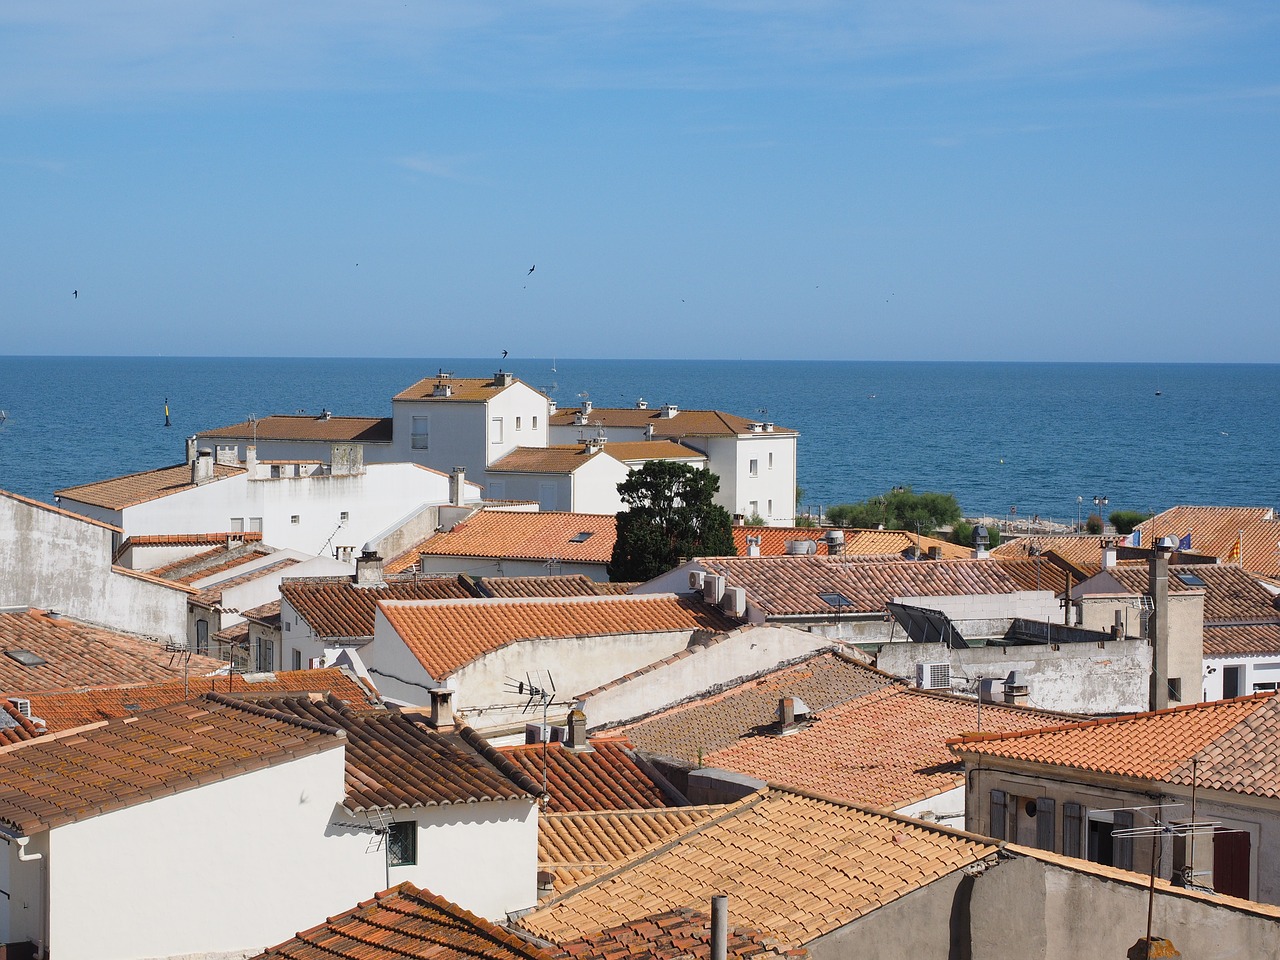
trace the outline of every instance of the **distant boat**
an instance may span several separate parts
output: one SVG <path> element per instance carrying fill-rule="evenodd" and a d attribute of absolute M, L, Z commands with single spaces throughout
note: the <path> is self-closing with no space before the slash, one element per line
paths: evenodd
<path fill-rule="evenodd" d="M 1157 396 L 1161 396 L 1162 395 L 1162 391 L 1160 389 L 1156 389 L 1155 391 L 1155 395 Z"/>
<path fill-rule="evenodd" d="M 551 370 L 553 373 L 557 372 L 556 360 L 553 356 L 553 360 Z"/>
<path fill-rule="evenodd" d="M 7 419 L 7 412 L 3 410 L 0 410 L 0 423 L 4 423 Z"/>

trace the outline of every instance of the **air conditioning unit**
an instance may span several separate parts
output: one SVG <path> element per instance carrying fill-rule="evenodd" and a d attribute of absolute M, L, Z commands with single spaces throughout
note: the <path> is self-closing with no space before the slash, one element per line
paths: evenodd
<path fill-rule="evenodd" d="M 946 662 L 937 662 L 935 663 L 920 663 L 916 665 L 916 686 L 921 689 L 950 689 L 951 685 L 950 664 Z"/>
<path fill-rule="evenodd" d="M 320 669 L 325 667 L 325 657 L 316 657 L 314 658 L 309 658 L 308 663 L 308 669 Z"/>
<path fill-rule="evenodd" d="M 746 592 L 743 587 L 726 587 L 720 604 L 721 608 L 728 616 L 740 618 L 746 616 Z"/>
<path fill-rule="evenodd" d="M 691 571 L 688 575 L 689 589 L 700 592 L 702 591 L 705 577 L 704 571 Z"/>
<path fill-rule="evenodd" d="M 548 725 L 545 729 L 541 723 L 525 723 L 525 745 L 543 743 L 544 729 L 547 734 L 547 743 L 560 743 L 568 740 L 568 726 Z"/>
<path fill-rule="evenodd" d="M 25 698 L 9 698 L 10 702 L 21 715 L 27 719 L 31 719 L 31 709 L 30 700 Z"/>

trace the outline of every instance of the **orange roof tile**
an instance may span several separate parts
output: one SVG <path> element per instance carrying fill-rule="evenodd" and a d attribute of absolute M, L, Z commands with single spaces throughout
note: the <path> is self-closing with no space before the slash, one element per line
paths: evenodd
<path fill-rule="evenodd" d="M 1280 576 L 1280 524 L 1271 508 L 1251 507 L 1214 507 L 1181 505 L 1170 508 L 1139 525 L 1143 545 L 1155 543 L 1160 537 L 1171 536 L 1178 539 L 1190 533 L 1192 551 L 1214 556 L 1225 562 L 1229 559 L 1238 562 L 1244 569 L 1270 577 Z M 1243 549 L 1238 559 L 1231 554 L 1239 543 Z"/>
<path fill-rule="evenodd" d="M 226 532 L 192 533 L 184 534 L 178 533 L 139 535 L 128 537 L 121 546 L 148 547 L 197 546 L 204 545 L 225 547 L 230 542 L 260 542 L 263 534 L 259 531 L 230 531 Z"/>
<path fill-rule="evenodd" d="M 747 558 L 699 558 L 698 562 L 707 569 L 726 577 L 726 586 L 744 586 L 749 602 L 768 616 L 823 616 L 854 613 L 882 613 L 888 601 L 901 597 L 920 597 L 1017 593 L 1021 588 L 990 559 L 915 561 L 816 556 L 783 556 Z M 824 594 L 841 595 L 849 602 L 836 607 L 823 599 Z"/>
<path fill-rule="evenodd" d="M 669 909 L 699 909 L 717 894 L 728 894 L 735 920 L 784 943 L 805 944 L 938 879 L 997 853 L 997 846 L 970 835 L 777 787 L 751 796 L 662 845 L 631 860 L 615 870 L 571 890 L 515 923 L 537 936 L 560 942 L 597 935 L 604 930 Z"/>
<path fill-rule="evenodd" d="M 703 630 L 724 632 L 738 625 L 719 610 L 699 599 L 658 594 L 642 596 L 455 600 L 414 602 L 380 601 L 378 606 L 398 635 L 435 680 L 440 680 L 479 657 L 518 640 L 676 632 Z"/>
<path fill-rule="evenodd" d="M 621 462 L 630 463 L 657 459 L 687 461 L 705 461 L 706 454 L 673 440 L 649 440 L 651 441 L 605 442 L 604 451 Z"/>
<path fill-rule="evenodd" d="M 854 528 L 737 526 L 732 529 L 738 556 L 748 557 L 748 537 L 759 538 L 759 556 L 783 556 L 787 554 L 787 544 L 791 541 L 812 541 L 817 544 L 816 555 L 826 555 L 828 551 L 826 540 L 828 534 L 837 530 L 844 538 L 843 555 L 861 557 L 902 555 L 917 548 L 926 555 L 933 547 L 940 551 L 942 559 L 968 559 L 973 555 L 970 549 L 938 538 L 918 536 L 913 532 Z"/>
<path fill-rule="evenodd" d="M 680 410 L 672 417 L 666 416 L 661 408 L 593 408 L 589 415 L 590 422 L 608 427 L 642 428 L 652 424 L 655 438 L 680 438 L 686 436 L 733 436 L 753 434 L 752 425 L 759 422 L 732 414 L 713 410 Z M 552 426 L 573 426 L 579 410 L 575 409 L 558 410 L 550 417 Z M 773 435 L 795 435 L 796 431 L 775 425 Z M 771 434 L 761 433 L 765 437 Z"/>
<path fill-rule="evenodd" d="M 147 684 L 134 684 L 48 691 L 21 694 L 30 700 L 32 713 L 44 720 L 52 733 L 103 720 L 134 715 L 138 712 L 198 698 L 208 693 L 236 693 L 267 694 L 284 692 L 331 694 L 343 701 L 361 705 L 373 705 L 380 701 L 375 690 L 342 667 L 247 675 L 227 674 L 211 677 L 192 677 Z"/>
<path fill-rule="evenodd" d="M 333 442 L 388 443 L 392 442 L 392 419 L 367 417 L 290 415 L 274 415 L 199 432 L 199 439 L 232 439 L 248 441 L 310 441 Z"/>
<path fill-rule="evenodd" d="M 283 580 L 280 587 L 281 595 L 318 637 L 372 638 L 377 602 L 384 599 L 413 600 L 461 599 L 473 595 L 456 576 L 439 577 L 394 577 L 377 586 L 362 587 L 354 584 L 354 577 L 304 578 Z"/>
<path fill-rule="evenodd" d="M 1002 760 L 1102 773 L 1134 779 L 1190 785 L 1192 764 L 1195 759 L 1199 786 L 1269 797 L 1280 797 L 1280 772 L 1273 760 L 1280 745 L 1280 703 L 1274 691 L 1230 700 L 1188 705 L 1155 712 L 1049 727 L 1021 733 L 970 736 L 950 742 L 953 752 L 966 758 L 981 758 L 984 763 Z"/>
<path fill-rule="evenodd" d="M 0 748 L 0 822 L 26 835 L 129 806 L 323 750 L 342 747 L 346 737 L 338 730 L 213 694 L 198 701 L 174 705 L 136 715 Z"/>
<path fill-rule="evenodd" d="M 16 743 L 33 739 L 45 733 L 47 728 L 42 722 L 38 725 L 21 712 L 15 704 L 9 699 L 0 698 L 0 745 Z"/>
<path fill-rule="evenodd" d="M 203 606 L 210 607 L 221 603 L 225 590 L 264 578 L 274 576 L 301 562 L 297 557 L 287 557 L 259 567 L 235 577 L 217 582 L 204 588 L 193 598 L 192 602 Z"/>
<path fill-rule="evenodd" d="M 539 820 L 539 868 L 553 873 L 555 891 L 560 892 L 616 867 L 635 856 L 655 848 L 725 809 L 723 805 L 705 805 L 626 810 L 553 812 L 544 813 Z"/>
<path fill-rule="evenodd" d="M 404 882 L 258 955 L 254 960 L 399 960 L 410 956 L 435 960 L 550 960 L 550 954 L 524 939 L 440 897 Z"/>
<path fill-rule="evenodd" d="M 624 740 L 591 740 L 589 751 L 572 751 L 558 743 L 510 746 L 499 748 L 500 752 L 540 784 L 545 779 L 549 800 L 546 810 L 554 811 L 622 810 L 663 807 L 673 805 L 658 785 L 638 764 Z"/>
<path fill-rule="evenodd" d="M 588 449 L 581 445 L 557 445 L 544 447 L 519 447 L 487 466 L 487 472 L 512 473 L 570 474 L 601 454 L 601 449 Z"/>
<path fill-rule="evenodd" d="M 557 512 L 527 512 L 482 510 L 447 532 L 438 534 L 420 543 L 412 552 L 434 556 L 451 556 L 545 560 L 555 559 L 565 562 L 607 563 L 611 559 L 616 533 L 616 516 Z"/>
<path fill-rule="evenodd" d="M 948 751 L 947 741 L 977 728 L 1002 732 L 1031 729 L 1055 718 L 1053 714 L 989 704 L 979 705 L 976 700 L 896 686 L 889 686 L 815 713 L 813 720 L 787 736 L 776 736 L 750 728 L 741 729 L 736 744 L 704 755 L 702 763 L 771 782 L 807 789 L 839 799 L 892 809 L 933 797 L 964 784 L 963 768 Z"/>
<path fill-rule="evenodd" d="M 560 597 L 622 595 L 638 584 L 595 581 L 583 574 L 552 576 L 506 577 L 483 577 L 475 579 L 475 586 L 480 596 L 515 598 L 520 597 Z"/>
<path fill-rule="evenodd" d="M 198 676 L 220 669 L 220 661 L 197 655 L 174 654 L 157 641 L 100 629 L 63 618 L 53 619 L 41 610 L 15 613 L 0 613 L 0 693 L 30 692 L 105 684 L 152 682 L 179 678 L 187 674 Z M 21 664 L 9 653 L 23 650 L 36 655 L 44 662 L 29 666 Z"/>
<path fill-rule="evenodd" d="M 681 908 L 661 912 L 619 925 L 561 945 L 558 960 L 703 960 L 712 958 L 710 914 L 696 910 Z M 808 950 L 784 944 L 751 928 L 729 924 L 724 955 L 745 960 L 770 960 L 775 957 L 802 960 L 810 955 Z"/>
<path fill-rule="evenodd" d="M 13 501 L 70 519 L 100 527 L 115 533 L 123 533 L 122 528 L 80 514 L 14 493 L 0 489 L 0 495 Z"/>
<path fill-rule="evenodd" d="M 273 552 L 259 544 L 249 547 L 238 547 L 230 551 L 224 545 L 190 556 L 179 559 L 152 570 L 144 571 L 152 576 L 178 583 L 190 584 L 197 580 L 207 578 Z"/>
<path fill-rule="evenodd" d="M 1002 570 L 1012 578 L 1022 590 L 1033 591 L 1048 590 L 1060 595 L 1070 588 L 1088 578 L 1085 571 L 1074 569 L 1063 561 L 1059 561 L 1053 552 L 1032 556 L 1007 556 L 993 557 Z"/>
<path fill-rule="evenodd" d="M 1115 536 L 1077 535 L 1045 536 L 1037 535 L 1007 539 L 991 550 L 991 556 L 998 558 L 1010 558 L 1031 556 L 1033 551 L 1044 553 L 1052 552 L 1072 566 L 1081 570 L 1100 568 L 1104 543 L 1115 541 Z"/>
<path fill-rule="evenodd" d="M 181 583 L 154 576 L 152 574 L 114 565 L 111 568 L 112 574 L 126 577 L 154 584 L 193 595 L 197 593 L 196 589 Z"/>
<path fill-rule="evenodd" d="M 188 463 L 177 465 L 62 489 L 55 493 L 63 499 L 114 511 L 197 487 L 191 480 L 192 468 Z M 243 468 L 215 463 L 213 482 L 246 473 Z"/>
<path fill-rule="evenodd" d="M 464 378 L 435 376 L 424 378 L 394 396 L 394 401 L 461 402 L 485 402 L 511 386 L 523 382 L 513 376 L 509 385 L 504 385 L 493 378 Z M 442 391 L 437 395 L 437 386 L 447 389 L 447 395 Z"/>

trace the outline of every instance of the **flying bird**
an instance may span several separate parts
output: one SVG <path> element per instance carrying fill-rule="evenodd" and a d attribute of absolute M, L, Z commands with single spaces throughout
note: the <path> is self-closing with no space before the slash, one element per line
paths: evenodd
<path fill-rule="evenodd" d="M 78 289 L 74 290 L 73 291 L 73 297 L 74 299 L 78 299 Z"/>
<path fill-rule="evenodd" d="M 508 351 L 504 349 L 502 352 L 502 357 L 505 361 L 508 355 Z"/>
<path fill-rule="evenodd" d="M 532 266 L 531 266 L 528 271 L 526 275 L 527 276 L 533 273 L 536 268 L 536 264 Z"/>

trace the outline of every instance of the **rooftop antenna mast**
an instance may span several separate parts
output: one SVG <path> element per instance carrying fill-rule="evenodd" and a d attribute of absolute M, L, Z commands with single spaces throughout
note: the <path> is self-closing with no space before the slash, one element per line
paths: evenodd
<path fill-rule="evenodd" d="M 548 717 L 549 706 L 553 703 L 555 691 L 554 679 L 548 669 L 545 682 L 540 678 L 535 682 L 532 674 L 527 672 L 524 680 L 508 677 L 506 683 L 508 690 L 518 695 L 528 697 L 522 712 L 527 713 L 537 705 L 541 706 L 542 713 L 541 736 L 542 749 L 543 797 L 548 793 L 547 753 L 550 736 Z"/>
<path fill-rule="evenodd" d="M 1192 821 L 1176 824 L 1164 819 L 1166 810 L 1186 806 L 1179 801 L 1160 804 L 1114 808 L 1094 811 L 1100 813 L 1111 813 L 1125 811 L 1136 813 L 1148 819 L 1151 823 L 1112 831 L 1113 838 L 1126 838 L 1145 837 L 1151 839 L 1151 860 L 1149 878 L 1149 892 L 1145 940 L 1146 960 L 1153 960 L 1151 934 L 1154 899 L 1154 884 L 1161 842 L 1165 836 L 1191 838 L 1202 836 L 1212 836 L 1221 825 L 1218 821 Z"/>

